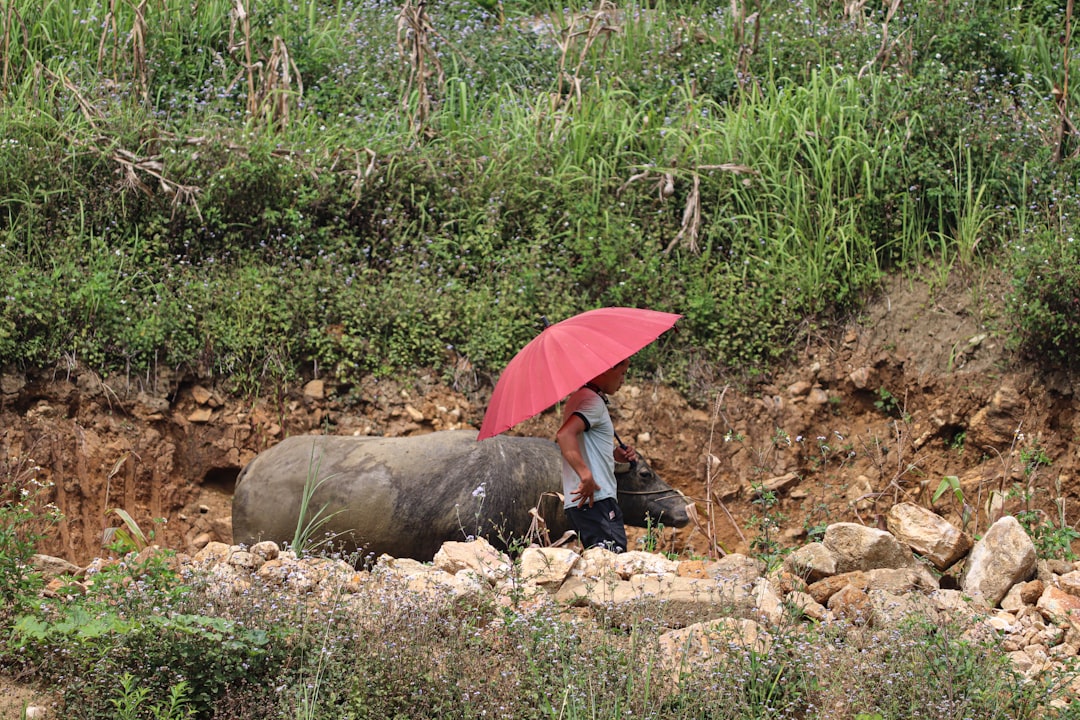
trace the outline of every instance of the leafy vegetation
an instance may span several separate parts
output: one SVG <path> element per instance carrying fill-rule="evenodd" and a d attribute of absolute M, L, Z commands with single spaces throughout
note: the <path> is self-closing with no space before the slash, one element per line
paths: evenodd
<path fill-rule="evenodd" d="M 536 332 L 540 315 L 555 320 L 598 305 L 625 304 L 681 312 L 683 333 L 643 353 L 639 363 L 692 390 L 701 365 L 761 373 L 808 325 L 857 307 L 885 272 L 927 272 L 939 279 L 989 260 L 1017 279 L 1010 311 L 993 329 L 1043 361 L 1072 366 L 1080 331 L 1069 308 L 1080 291 L 1071 259 L 1074 217 L 1073 53 L 1059 42 L 1070 20 L 1056 5 L 1016 12 L 1007 4 L 757 2 L 552 7 L 541 3 L 287 3 L 111 4 L 12 0 L 0 16 L 1 257 L 0 362 L 39 366 L 76 358 L 103 373 L 189 366 L 228 375 L 247 391 L 292 378 L 314 365 L 346 381 L 423 366 L 446 370 L 465 358 L 481 373 L 494 373 Z"/>
<path fill-rule="evenodd" d="M 981 641 L 961 626 L 918 618 L 889 630 L 837 622 L 820 625 L 797 622 L 770 626 L 768 645 L 749 645 L 736 633 L 725 642 L 720 629 L 714 653 L 672 675 L 661 647 L 662 617 L 677 618 L 679 611 L 653 599 L 618 612 L 618 623 L 586 622 L 557 603 L 534 603 L 522 594 L 499 598 L 495 590 L 464 600 L 424 593 L 376 572 L 359 584 L 324 580 L 318 592 L 298 597 L 237 569 L 179 566 L 171 553 L 159 550 L 123 556 L 92 573 L 80 590 L 61 590 L 55 598 L 37 601 L 6 628 L 8 641 L 0 650 L 0 666 L 56 689 L 63 717 L 177 720 L 184 718 L 344 718 L 393 717 L 462 718 L 747 718 L 962 717 L 1029 719 L 1057 716 L 1045 704 L 1063 679 L 1052 675 L 1039 682 L 1022 682 L 992 639 Z M 310 558 L 308 569 L 354 576 L 352 568 L 339 560 Z"/>
<path fill-rule="evenodd" d="M 30 457 L 0 457 L 0 627 L 25 610 L 43 585 L 41 574 L 32 571 L 32 559 L 38 543 L 60 519 L 60 513 L 56 505 L 48 502 L 52 488 L 36 478 L 40 469 Z"/>

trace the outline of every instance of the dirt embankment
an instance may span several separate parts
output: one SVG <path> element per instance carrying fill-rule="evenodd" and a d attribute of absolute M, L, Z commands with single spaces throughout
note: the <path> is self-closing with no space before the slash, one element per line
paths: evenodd
<path fill-rule="evenodd" d="M 714 543 L 725 551 L 744 551 L 766 531 L 783 545 L 796 545 L 817 527 L 844 519 L 872 523 L 893 503 L 904 498 L 931 505 L 955 522 L 974 533 L 986 527 L 989 512 L 1038 509 L 1055 522 L 1080 520 L 1080 458 L 1074 440 L 1080 388 L 1063 375 L 1036 375 L 1012 360 L 982 321 L 993 298 L 975 296 L 971 291 L 930 293 L 921 285 L 898 282 L 858 319 L 832 333 L 810 339 L 792 364 L 751 389 L 714 378 L 707 386 L 703 407 L 695 407 L 669 388 L 633 377 L 614 399 L 613 414 L 622 439 L 635 444 L 663 477 L 696 501 L 702 527 L 666 532 L 663 548 L 706 554 Z M 9 369 L 0 376 L 0 441 L 10 469 L 39 465 L 38 478 L 54 482 L 54 499 L 66 517 L 41 550 L 82 563 L 100 554 L 103 530 L 121 523 L 111 508 L 124 508 L 162 544 L 183 551 L 206 537 L 228 541 L 231 494 L 238 472 L 255 454 L 289 434 L 316 432 L 400 435 L 479 425 L 489 390 L 462 375 L 454 388 L 423 375 L 405 384 L 384 379 L 345 389 L 319 379 L 258 398 L 230 397 L 214 379 L 172 376 L 102 378 L 89 369 L 75 366 L 29 374 Z M 514 433 L 553 437 L 557 414 L 551 411 L 516 428 Z M 768 508 L 752 488 L 759 483 L 774 489 L 776 503 Z M 932 499 L 944 478 L 956 476 L 960 487 Z M 767 516 L 777 521 L 775 529 L 760 521 Z"/>

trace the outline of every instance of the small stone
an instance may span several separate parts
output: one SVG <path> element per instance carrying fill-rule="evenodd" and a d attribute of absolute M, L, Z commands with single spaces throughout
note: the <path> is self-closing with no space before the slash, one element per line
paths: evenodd
<path fill-rule="evenodd" d="M 788 394 L 793 398 L 797 398 L 805 395 L 809 393 L 812 387 L 811 383 L 804 381 L 799 381 L 789 386 L 787 389 Z"/>
<path fill-rule="evenodd" d="M 276 559 L 280 554 L 280 548 L 274 541 L 262 541 L 257 543 L 250 548 L 250 552 L 261 557 L 267 561 Z"/>
<path fill-rule="evenodd" d="M 196 423 L 200 424 L 209 422 L 211 420 L 213 413 L 213 409 L 208 407 L 199 407 L 187 416 L 187 420 L 192 423 Z"/>
<path fill-rule="evenodd" d="M 316 379 L 308 382 L 303 389 L 303 395 L 307 398 L 317 400 L 325 399 L 325 385 L 324 381 Z"/>
<path fill-rule="evenodd" d="M 848 377 L 850 381 L 856 388 L 861 390 L 866 389 L 869 384 L 871 375 L 871 369 L 867 367 L 861 367 L 851 372 Z"/>

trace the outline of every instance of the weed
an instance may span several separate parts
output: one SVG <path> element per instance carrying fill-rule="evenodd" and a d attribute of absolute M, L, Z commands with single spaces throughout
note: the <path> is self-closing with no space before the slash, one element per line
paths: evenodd
<path fill-rule="evenodd" d="M 878 410 L 887 415 L 894 418 L 904 418 L 904 413 L 899 403 L 894 395 L 893 395 L 887 388 L 881 387 L 877 390 L 878 398 L 874 401 L 874 405 Z"/>
<path fill-rule="evenodd" d="M 1049 467 L 1053 462 L 1037 440 L 1030 445 L 1021 448 L 1020 453 L 1020 459 L 1022 464 L 1025 477 L 1028 477 L 1036 473 L 1041 467 Z"/>
<path fill-rule="evenodd" d="M 115 507 L 111 512 L 115 513 L 122 521 L 125 527 L 117 528 L 110 528 L 111 532 L 107 532 L 104 544 L 111 550 L 120 555 L 125 555 L 130 552 L 140 552 L 150 545 L 154 537 L 154 532 L 145 533 L 127 511 Z"/>
<path fill-rule="evenodd" d="M 153 703 L 149 697 L 150 691 L 148 687 L 138 685 L 138 679 L 130 673 L 123 673 L 120 677 L 120 688 L 116 696 L 108 699 L 115 711 L 114 720 L 141 720 L 148 716 L 153 720 L 186 720 L 195 714 L 188 701 L 189 689 L 186 682 L 181 681 L 170 687 L 167 699 L 160 703 Z"/>
<path fill-rule="evenodd" d="M 658 552 L 662 541 L 665 527 L 662 522 L 654 522 L 651 516 L 646 515 L 646 530 L 644 536 L 638 541 L 641 546 L 641 550 L 645 552 L 652 553 Z"/>
<path fill-rule="evenodd" d="M 321 453 L 317 455 L 317 441 L 313 441 L 311 455 L 309 459 L 308 469 L 302 493 L 300 506 L 293 538 L 289 547 L 300 556 L 310 553 L 321 547 L 329 545 L 337 536 L 331 535 L 316 539 L 318 535 L 336 515 L 340 514 L 343 510 L 327 513 L 328 502 L 312 513 L 310 506 L 314 496 L 322 486 L 335 476 L 319 477 L 322 459 Z"/>
<path fill-rule="evenodd" d="M 750 540 L 750 547 L 753 554 L 765 561 L 770 569 L 778 565 L 783 554 L 779 541 L 778 534 L 785 516 L 776 509 L 779 501 L 775 492 L 764 487 L 762 483 L 758 482 L 752 485 L 754 496 L 752 502 L 757 511 L 748 519 L 748 525 L 757 532 Z"/>
<path fill-rule="evenodd" d="M 455 504 L 455 513 L 457 516 L 459 527 L 465 540 L 471 540 L 481 536 L 484 531 L 483 522 L 483 508 L 487 493 L 486 484 L 482 483 L 473 490 L 472 495 L 477 501 L 477 506 L 473 516 L 473 529 L 466 529 L 461 521 L 460 512 L 460 506 Z"/>
<path fill-rule="evenodd" d="M 0 460 L 0 627 L 6 627 L 10 620 L 34 602 L 36 593 L 43 584 L 42 576 L 31 568 L 31 560 L 37 545 L 60 520 L 61 516 L 57 507 L 50 502 L 52 493 L 51 485 L 37 480 L 40 469 L 30 457 L 6 457 Z"/>
<path fill-rule="evenodd" d="M 1077 556 L 1072 549 L 1073 542 L 1080 539 L 1080 531 L 1064 523 L 1063 519 L 1057 523 L 1041 511 L 1032 509 L 1017 512 L 1015 516 L 1032 540 L 1036 548 L 1037 553 L 1040 558 L 1051 558 L 1072 561 L 1076 560 Z"/>

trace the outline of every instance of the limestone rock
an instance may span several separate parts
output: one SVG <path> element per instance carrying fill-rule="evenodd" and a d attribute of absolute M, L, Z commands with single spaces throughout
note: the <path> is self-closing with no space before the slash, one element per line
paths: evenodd
<path fill-rule="evenodd" d="M 213 409 L 209 407 L 198 407 L 190 413 L 187 417 L 188 422 L 198 424 L 209 423 L 213 416 Z"/>
<path fill-rule="evenodd" d="M 895 594 L 882 589 L 874 588 L 867 593 L 870 603 L 872 624 L 876 627 L 897 627 L 910 617 L 923 617 L 932 618 L 936 616 L 936 610 L 934 604 L 924 595 L 916 593 Z"/>
<path fill-rule="evenodd" d="M 1010 384 L 1005 384 L 996 391 L 989 404 L 980 409 L 972 418 L 968 425 L 966 442 L 971 446 L 980 448 L 993 447 L 1005 453 L 1015 440 L 1015 433 L 1024 410 L 1025 405 L 1018 390 Z"/>
<path fill-rule="evenodd" d="M 280 554 L 280 548 L 275 542 L 269 541 L 262 541 L 257 543 L 250 548 L 250 552 L 258 556 L 262 557 L 264 561 L 276 559 Z"/>
<path fill-rule="evenodd" d="M 727 583 L 749 587 L 765 572 L 765 565 L 761 560 L 737 553 L 732 553 L 718 560 L 707 564 L 705 570 L 708 576 L 722 583 Z"/>
<path fill-rule="evenodd" d="M 520 560 L 520 574 L 523 582 L 551 588 L 557 589 L 569 575 L 572 568 L 580 557 L 578 553 L 568 548 L 539 548 L 529 547 L 522 552 Z"/>
<path fill-rule="evenodd" d="M 788 594 L 785 599 L 791 608 L 801 613 L 811 620 L 818 621 L 823 621 L 829 619 L 830 614 L 826 607 L 815 600 L 809 593 L 799 591 L 795 591 Z"/>
<path fill-rule="evenodd" d="M 851 585 L 863 589 L 869 588 L 869 582 L 865 574 L 860 571 L 854 571 L 824 578 L 809 585 L 807 591 L 810 596 L 817 602 L 823 605 L 827 604 L 831 597 L 845 587 Z"/>
<path fill-rule="evenodd" d="M 510 576 L 512 567 L 508 557 L 494 548 L 486 539 L 480 538 L 467 542 L 445 542 L 433 558 L 433 566 L 452 575 L 462 570 L 471 570 L 479 576 L 492 581 Z"/>
<path fill-rule="evenodd" d="M 888 532 L 854 523 L 843 522 L 827 526 L 822 545 L 836 556 L 837 572 L 841 573 L 859 570 L 867 570 L 875 568 L 899 568 L 913 566 L 914 560 L 911 551 Z"/>
<path fill-rule="evenodd" d="M 34 554 L 31 559 L 31 565 L 46 578 L 56 578 L 65 575 L 75 576 L 79 572 L 80 568 L 65 559 L 43 554 Z"/>
<path fill-rule="evenodd" d="M 756 614 L 771 625 L 777 625 L 784 619 L 786 612 L 781 596 L 774 589 L 769 581 L 763 577 L 758 580 L 752 589 L 751 594 Z"/>
<path fill-rule="evenodd" d="M 1014 516 L 1004 516 L 993 524 L 974 546 L 968 558 L 961 580 L 961 589 L 966 593 L 985 602 L 992 607 L 997 606 L 1012 586 L 1029 579 L 1034 571 L 1036 563 L 1036 551 L 1033 543 Z"/>
<path fill-rule="evenodd" d="M 1058 586 L 1064 591 L 1070 594 L 1080 597 L 1080 571 L 1074 570 L 1059 576 L 1058 581 Z"/>
<path fill-rule="evenodd" d="M 637 551 L 630 551 L 616 554 L 612 561 L 612 567 L 623 579 L 627 579 L 636 574 L 651 574 L 662 575 L 675 573 L 679 564 L 660 554 Z"/>
<path fill-rule="evenodd" d="M 200 385 L 196 385 L 192 387 L 192 396 L 196 403 L 200 405 L 209 405 L 213 397 L 211 391 Z"/>
<path fill-rule="evenodd" d="M 1064 626 L 1072 627 L 1080 630 L 1080 598 L 1052 586 L 1047 586 L 1037 602 L 1036 606 L 1041 614 L 1049 621 Z"/>
<path fill-rule="evenodd" d="M 858 625 L 870 622 L 873 610 L 868 593 L 848 583 L 829 598 L 827 606 L 836 616 L 845 618 Z"/>
<path fill-rule="evenodd" d="M 893 506 L 886 514 L 887 529 L 898 539 L 906 544 L 916 552 L 930 560 L 940 570 L 946 570 L 968 553 L 972 546 L 972 538 L 935 513 L 914 503 L 905 502 Z"/>
<path fill-rule="evenodd" d="M 836 556 L 820 542 L 813 542 L 802 546 L 786 556 L 783 562 L 784 569 L 793 574 L 804 579 L 808 583 L 813 583 L 829 576 L 835 575 L 837 571 L 837 565 Z"/>
<path fill-rule="evenodd" d="M 660 665 L 668 676 L 672 686 L 677 686 L 681 677 L 692 669 L 696 672 L 703 667 L 709 667 L 723 661 L 731 645 L 762 654 L 768 653 L 771 646 L 771 638 L 761 625 L 752 620 L 726 617 L 707 622 L 699 623 L 665 633 L 659 637 Z"/>
<path fill-rule="evenodd" d="M 317 400 L 321 400 L 325 398 L 325 384 L 323 380 L 313 379 L 304 385 L 302 393 L 306 399 Z"/>

